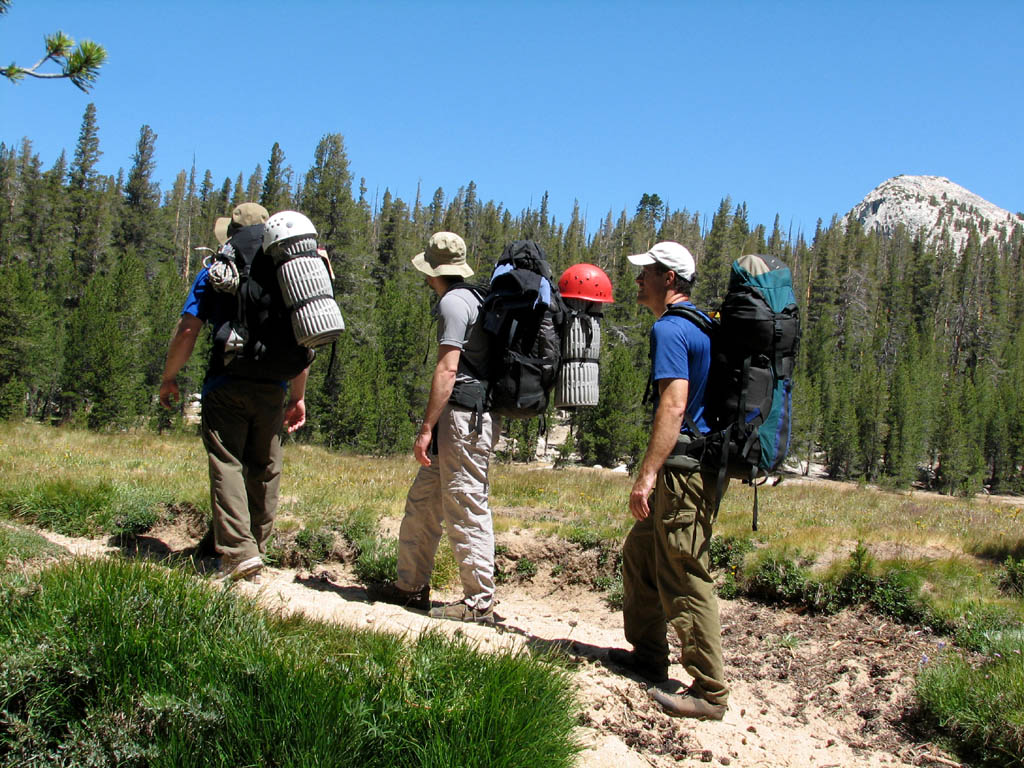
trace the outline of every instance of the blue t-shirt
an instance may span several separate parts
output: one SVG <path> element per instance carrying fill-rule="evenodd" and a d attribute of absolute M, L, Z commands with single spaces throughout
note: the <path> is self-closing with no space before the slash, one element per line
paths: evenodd
<path fill-rule="evenodd" d="M 231 295 L 213 290 L 209 283 L 207 267 L 203 267 L 196 276 L 185 302 L 181 314 L 190 314 L 205 322 L 210 323 L 216 327 L 234 316 L 236 298 Z"/>
<path fill-rule="evenodd" d="M 659 400 L 658 381 L 664 379 L 684 379 L 688 381 L 688 393 L 686 413 L 704 434 L 710 430 L 704 419 L 704 398 L 710 363 L 710 338 L 688 319 L 666 313 L 653 324 L 650 334 L 650 342 L 652 366 L 651 375 L 655 408 Z M 685 307 L 696 308 L 689 301 L 675 303 L 669 307 Z M 684 421 L 681 432 L 689 432 Z"/>

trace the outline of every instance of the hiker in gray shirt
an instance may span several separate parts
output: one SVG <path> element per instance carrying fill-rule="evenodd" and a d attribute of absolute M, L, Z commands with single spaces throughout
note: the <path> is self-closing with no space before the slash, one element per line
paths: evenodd
<path fill-rule="evenodd" d="M 399 535 L 397 579 L 370 591 L 374 599 L 428 611 L 431 617 L 463 621 L 494 623 L 494 543 L 492 519 L 488 501 L 488 475 L 490 458 L 500 429 L 500 419 L 485 411 L 486 386 L 481 378 L 487 364 L 487 342 L 483 331 L 476 322 L 481 301 L 479 292 L 462 281 L 474 273 L 466 263 L 466 247 L 462 238 L 452 232 L 438 232 L 431 236 L 425 251 L 413 257 L 412 264 L 427 276 L 426 282 L 440 298 L 435 310 L 438 324 L 438 355 L 423 423 L 414 444 L 414 454 L 421 467 L 408 493 Z M 447 605 L 430 608 L 429 583 L 443 522 L 452 544 L 464 592 L 463 599 Z"/>

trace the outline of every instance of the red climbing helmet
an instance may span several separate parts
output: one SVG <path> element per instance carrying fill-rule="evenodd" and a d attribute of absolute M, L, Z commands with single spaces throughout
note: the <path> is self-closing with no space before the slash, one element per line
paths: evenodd
<path fill-rule="evenodd" d="M 594 302 L 610 303 L 614 301 L 611 281 L 605 272 L 595 265 L 584 263 L 570 266 L 562 275 L 558 284 L 559 290 L 563 298 L 579 299 Z"/>

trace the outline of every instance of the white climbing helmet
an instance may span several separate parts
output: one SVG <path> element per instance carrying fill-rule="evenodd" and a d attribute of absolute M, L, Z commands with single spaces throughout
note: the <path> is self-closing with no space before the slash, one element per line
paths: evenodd
<path fill-rule="evenodd" d="M 296 211 L 281 211 L 271 216 L 264 224 L 263 247 L 264 251 L 269 253 L 274 248 L 286 243 L 291 243 L 301 238 L 314 238 L 314 247 L 317 232 L 312 222 L 303 214 Z"/>

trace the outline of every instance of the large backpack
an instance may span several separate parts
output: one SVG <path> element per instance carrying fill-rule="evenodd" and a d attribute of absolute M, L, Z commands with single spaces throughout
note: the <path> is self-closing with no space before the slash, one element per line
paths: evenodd
<path fill-rule="evenodd" d="M 291 314 L 284 301 L 273 261 L 262 249 L 264 226 L 257 224 L 240 229 L 221 250 L 216 259 L 232 262 L 238 274 L 237 288 L 229 299 L 233 302 L 233 314 L 215 327 L 210 374 L 224 373 L 242 378 L 287 382 L 303 371 L 311 362 L 315 353 L 297 342 L 292 325 Z"/>
<path fill-rule="evenodd" d="M 702 464 L 718 471 L 718 500 L 728 476 L 755 485 L 753 528 L 757 529 L 757 481 L 780 467 L 789 449 L 791 425 L 792 379 L 801 330 L 790 270 L 781 260 L 766 255 L 746 255 L 733 262 L 727 292 L 716 318 L 710 320 L 701 313 L 684 307 L 668 309 L 666 313 L 682 316 L 694 322 L 711 337 L 711 364 L 705 399 L 705 420 L 712 432 L 691 442 L 686 453 L 700 457 Z M 695 424 L 687 417 L 691 432 L 699 434 Z"/>
<path fill-rule="evenodd" d="M 512 418 L 528 418 L 545 414 L 550 394 L 556 382 L 561 358 L 561 337 L 566 311 L 558 289 L 551 279 L 552 272 L 543 250 L 534 240 L 518 240 L 507 245 L 495 266 L 481 306 L 479 320 L 489 339 L 488 371 L 483 377 L 488 381 L 487 408 L 494 414 Z"/>

